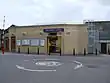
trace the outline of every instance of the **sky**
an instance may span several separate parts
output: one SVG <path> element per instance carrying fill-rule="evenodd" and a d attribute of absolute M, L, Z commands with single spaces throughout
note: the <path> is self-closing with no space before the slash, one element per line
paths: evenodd
<path fill-rule="evenodd" d="M 7 28 L 11 25 L 13 24 L 16 25 L 29 25 L 46 24 L 63 23 L 83 23 L 83 20 L 110 20 L 110 0 L 1 0 L 0 3 L 0 28 L 3 28 L 3 22 L 4 16 L 6 17 L 5 20 L 5 28 Z"/>

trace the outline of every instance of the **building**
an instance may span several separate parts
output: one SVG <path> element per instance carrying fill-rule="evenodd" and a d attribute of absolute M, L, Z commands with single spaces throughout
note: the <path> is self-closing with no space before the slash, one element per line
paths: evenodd
<path fill-rule="evenodd" d="M 9 39 L 10 39 L 9 34 L 9 28 L 5 30 L 4 33 L 5 34 L 4 37 L 4 45 L 5 51 L 9 51 L 9 45 L 10 47 L 9 42 L 10 44 Z"/>
<path fill-rule="evenodd" d="M 89 27 L 85 24 L 51 24 L 49 25 L 41 25 L 19 26 L 13 25 L 9 27 L 9 28 L 5 30 L 5 51 L 18 52 L 18 51 L 26 53 L 29 51 L 31 53 L 37 53 L 37 51 L 38 47 L 39 49 L 40 54 L 48 54 L 49 52 L 51 53 L 55 53 L 55 54 L 60 52 L 60 50 L 62 54 L 73 54 L 73 49 L 75 49 L 75 53 L 78 54 L 83 54 L 85 49 L 87 53 L 88 51 L 88 34 L 87 27 Z"/>
<path fill-rule="evenodd" d="M 110 21 L 89 21 L 85 23 L 88 25 L 88 53 L 94 53 L 96 48 L 97 49 L 99 50 L 97 51 L 103 54 L 107 54 L 109 52 L 110 46 Z"/>
<path fill-rule="evenodd" d="M 0 29 L 0 49 L 1 51 L 2 41 L 2 37 L 3 31 L 4 30 Z"/>

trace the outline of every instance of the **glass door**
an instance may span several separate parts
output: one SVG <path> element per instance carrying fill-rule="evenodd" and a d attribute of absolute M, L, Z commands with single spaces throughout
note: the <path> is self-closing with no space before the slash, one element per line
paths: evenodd
<path fill-rule="evenodd" d="M 47 52 L 50 53 L 48 52 L 53 53 L 60 53 L 61 45 L 61 36 L 57 36 L 57 34 L 55 33 L 49 33 L 48 37 L 47 38 Z"/>

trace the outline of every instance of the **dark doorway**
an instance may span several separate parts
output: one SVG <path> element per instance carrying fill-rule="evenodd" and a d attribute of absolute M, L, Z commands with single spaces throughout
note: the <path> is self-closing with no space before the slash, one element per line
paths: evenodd
<path fill-rule="evenodd" d="M 48 38 L 49 44 L 50 44 L 49 48 L 49 52 L 54 53 L 58 52 L 56 50 L 56 42 L 58 39 L 58 37 L 56 36 L 51 36 L 49 37 Z"/>
<path fill-rule="evenodd" d="M 16 38 L 17 37 L 13 36 L 11 38 L 11 51 L 14 52 L 16 51 Z"/>
<path fill-rule="evenodd" d="M 52 36 L 56 36 L 58 34 L 56 33 L 50 33 L 47 35 Z"/>
<path fill-rule="evenodd" d="M 9 51 L 9 38 L 7 36 L 5 39 L 5 51 Z"/>
<path fill-rule="evenodd" d="M 101 53 L 103 54 L 107 54 L 107 43 L 101 43 Z"/>
<path fill-rule="evenodd" d="M 53 54 L 57 53 L 60 53 L 61 45 L 61 37 L 56 35 L 58 34 L 56 33 L 48 33 L 47 40 L 47 52 L 50 53 L 55 53 Z"/>

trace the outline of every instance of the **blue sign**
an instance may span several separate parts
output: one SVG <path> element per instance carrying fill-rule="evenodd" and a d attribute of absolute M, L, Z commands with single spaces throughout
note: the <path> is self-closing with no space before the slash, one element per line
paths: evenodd
<path fill-rule="evenodd" d="M 49 28 L 51 29 L 45 29 L 42 31 L 47 32 L 60 32 L 58 31 L 64 32 L 64 28 L 51 28 L 53 29 Z"/>

